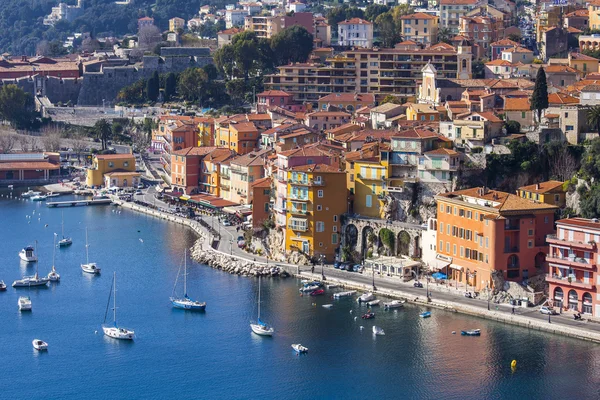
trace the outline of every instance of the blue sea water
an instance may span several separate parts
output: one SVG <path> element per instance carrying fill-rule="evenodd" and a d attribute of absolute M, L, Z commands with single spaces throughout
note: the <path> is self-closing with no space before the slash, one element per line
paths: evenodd
<path fill-rule="evenodd" d="M 22 264 L 17 255 L 21 248 L 38 240 L 39 272 L 45 275 L 51 268 L 53 232 L 60 233 L 61 212 L 64 216 L 66 232 L 75 241 L 71 247 L 57 250 L 56 265 L 62 281 L 45 289 L 12 289 L 0 294 L 0 392 L 3 399 L 163 399 L 167 398 L 202 399 L 360 399 L 526 399 L 600 398 L 600 346 L 585 342 L 436 310 L 428 320 L 417 317 L 424 308 L 412 306 L 393 312 L 377 311 L 375 320 L 361 321 L 362 308 L 350 299 L 335 301 L 327 297 L 299 297 L 297 280 L 262 279 L 262 317 L 277 329 L 274 338 L 258 337 L 250 332 L 249 322 L 256 318 L 258 280 L 234 276 L 188 261 L 188 291 L 191 296 L 208 304 L 206 313 L 190 313 L 173 309 L 168 301 L 186 247 L 191 247 L 195 236 L 186 228 L 147 216 L 109 206 L 50 209 L 41 203 L 0 198 L 0 278 L 8 284 L 26 274 L 35 273 L 35 266 Z M 136 330 L 135 342 L 121 342 L 104 337 L 101 332 L 113 271 L 117 271 L 118 324 Z M 82 273 L 79 266 L 85 259 L 85 227 L 89 229 L 90 259 L 103 269 L 100 277 Z M 19 313 L 16 301 L 22 293 L 32 296 L 33 313 Z M 46 354 L 33 351 L 31 342 L 35 337 L 48 341 L 50 348 Z M 450 332 L 468 328 L 481 328 L 482 337 L 463 337 Z M 299 342 L 311 349 L 307 355 L 296 356 L 290 344 Z M 374 323 L 384 328 L 386 335 L 374 337 L 370 331 Z M 514 358 L 519 363 L 513 372 L 509 364 Z M 320 305 L 333 302 L 334 308 L 327 310 Z"/>

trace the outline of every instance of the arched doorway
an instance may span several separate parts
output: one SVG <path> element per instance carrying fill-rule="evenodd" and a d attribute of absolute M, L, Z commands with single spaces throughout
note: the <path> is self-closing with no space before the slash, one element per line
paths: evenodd
<path fill-rule="evenodd" d="M 564 293 L 562 289 L 563 288 L 558 287 L 554 289 L 553 299 L 554 305 L 559 308 L 562 308 L 564 303 L 563 301 L 564 297 Z"/>
<path fill-rule="evenodd" d="M 583 294 L 582 301 L 582 312 L 585 314 L 592 314 L 592 296 L 590 293 L 586 292 Z"/>
<path fill-rule="evenodd" d="M 354 224 L 351 224 L 347 225 L 344 231 L 345 243 L 345 245 L 349 247 L 350 247 L 353 251 L 356 246 L 358 241 L 358 231 L 355 225 Z"/>
<path fill-rule="evenodd" d="M 375 245 L 378 240 L 374 233 L 373 229 L 369 226 L 365 226 L 362 231 L 361 243 L 362 243 L 361 249 L 361 253 L 365 259 L 367 257 L 368 251 Z"/>
<path fill-rule="evenodd" d="M 418 258 L 422 257 L 421 256 L 421 253 L 420 236 L 415 236 L 414 241 L 414 246 L 413 257 Z"/>
<path fill-rule="evenodd" d="M 578 296 L 576 291 L 574 290 L 570 290 L 568 294 L 568 306 L 569 310 L 578 311 Z"/>
<path fill-rule="evenodd" d="M 398 255 L 402 255 L 409 256 L 410 245 L 411 239 L 409 234 L 405 231 L 401 231 L 398 235 L 398 244 L 397 249 L 398 249 L 397 253 Z"/>
<path fill-rule="evenodd" d="M 534 260 L 534 264 L 536 269 L 541 269 L 544 267 L 545 263 L 545 257 L 546 257 L 545 253 L 541 252 L 537 253 Z"/>
<path fill-rule="evenodd" d="M 383 254 L 387 256 L 394 254 L 395 242 L 395 236 L 393 232 L 387 228 L 380 229 L 378 237 L 379 243 L 378 253 Z"/>
<path fill-rule="evenodd" d="M 508 257 L 507 264 L 507 278 L 511 279 L 518 278 L 520 274 L 520 270 L 519 257 L 515 254 L 513 254 Z"/>

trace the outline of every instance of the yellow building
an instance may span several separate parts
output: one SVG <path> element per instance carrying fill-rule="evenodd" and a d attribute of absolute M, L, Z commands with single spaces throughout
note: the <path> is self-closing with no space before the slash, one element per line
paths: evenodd
<path fill-rule="evenodd" d="M 566 205 L 566 192 L 563 186 L 565 182 L 557 181 L 547 181 L 545 182 L 537 183 L 532 185 L 521 187 L 517 189 L 517 195 L 523 198 L 532 200 L 539 203 L 543 203 L 558 206 L 560 209 Z"/>
<path fill-rule="evenodd" d="M 354 161 L 354 198 L 353 209 L 354 213 L 364 216 L 379 218 L 381 217 L 384 204 L 383 200 L 384 196 L 383 192 L 384 188 L 385 180 L 388 176 L 387 171 L 387 166 L 380 162 L 380 157 L 373 157 Z"/>
<path fill-rule="evenodd" d="M 169 20 L 169 31 L 172 32 L 178 32 L 179 29 L 183 29 L 185 25 L 185 20 L 181 18 L 177 17 L 176 17 Z"/>
<path fill-rule="evenodd" d="M 440 115 L 436 108 L 429 104 L 425 104 L 407 103 L 406 116 L 407 121 L 421 121 L 425 122 L 438 121 L 440 120 Z"/>
<path fill-rule="evenodd" d="M 348 207 L 347 202 L 346 173 L 333 166 L 322 164 L 311 164 L 291 168 L 287 171 L 286 238 L 286 251 L 299 251 L 310 256 L 318 257 L 322 255 L 330 262 L 334 260 L 336 251 L 340 247 L 341 237 L 341 215 L 347 212 Z"/>
<path fill-rule="evenodd" d="M 203 117 L 199 119 L 198 128 L 198 147 L 213 146 L 215 145 L 215 137 L 214 130 L 215 124 L 214 118 L 208 117 Z"/>
<path fill-rule="evenodd" d="M 438 17 L 420 12 L 401 17 L 401 33 L 405 40 L 413 41 L 417 43 L 432 44 L 437 42 L 438 28 Z"/>
<path fill-rule="evenodd" d="M 600 29 L 600 0 L 593 0 L 588 3 L 589 22 L 588 25 L 591 30 L 596 30 Z"/>
<path fill-rule="evenodd" d="M 104 155 L 96 155 L 94 156 L 91 168 L 87 170 L 86 183 L 87 186 L 101 186 L 104 182 L 104 175 L 113 172 L 136 172 L 135 158 L 133 154 L 106 154 Z"/>
<path fill-rule="evenodd" d="M 595 58 L 580 53 L 574 52 L 570 52 L 568 58 L 570 68 L 571 67 L 578 71 L 581 71 L 584 77 L 589 73 L 595 73 L 599 72 L 599 60 Z"/>

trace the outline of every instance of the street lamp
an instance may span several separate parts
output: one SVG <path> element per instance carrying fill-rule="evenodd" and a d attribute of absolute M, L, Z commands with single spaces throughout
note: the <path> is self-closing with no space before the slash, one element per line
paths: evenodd
<path fill-rule="evenodd" d="M 372 288 L 374 292 L 376 289 L 374 277 L 375 277 L 375 263 L 373 263 L 372 266 Z"/>

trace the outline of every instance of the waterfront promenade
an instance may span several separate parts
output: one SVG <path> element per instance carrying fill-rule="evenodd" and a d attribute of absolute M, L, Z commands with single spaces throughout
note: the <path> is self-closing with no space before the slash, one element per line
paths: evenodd
<path fill-rule="evenodd" d="M 411 283 L 402 282 L 399 278 L 375 276 L 375 290 L 373 290 L 373 277 L 369 275 L 335 269 L 330 265 L 325 265 L 322 271 L 328 283 L 336 283 L 348 288 L 373 292 L 379 295 L 405 299 L 410 302 L 475 316 L 504 323 L 557 334 L 584 340 L 600 343 L 600 323 L 584 321 L 574 321 L 570 315 L 557 315 L 549 317 L 540 313 L 538 307 L 515 307 L 515 314 L 512 313 L 512 307 L 506 304 L 496 304 L 485 300 L 465 298 L 463 292 L 459 290 L 453 293 L 441 285 L 430 284 L 423 288 L 414 288 Z M 276 264 L 285 268 L 287 272 L 306 279 L 322 280 L 321 265 L 316 266 L 314 274 L 309 266 L 291 265 L 248 254 L 236 246 L 231 246 L 227 236 L 234 240 L 235 227 L 220 227 L 222 240 L 218 241 L 217 249 L 205 244 L 213 241 L 212 235 L 197 221 L 177 216 L 137 204 L 116 200 L 116 203 L 125 208 L 144 213 L 173 222 L 188 226 L 201 238 L 204 250 L 215 252 L 247 262 L 253 262 L 259 265 Z M 427 301 L 427 290 L 430 295 L 430 302 Z M 164 202 L 160 206 L 168 206 Z"/>

